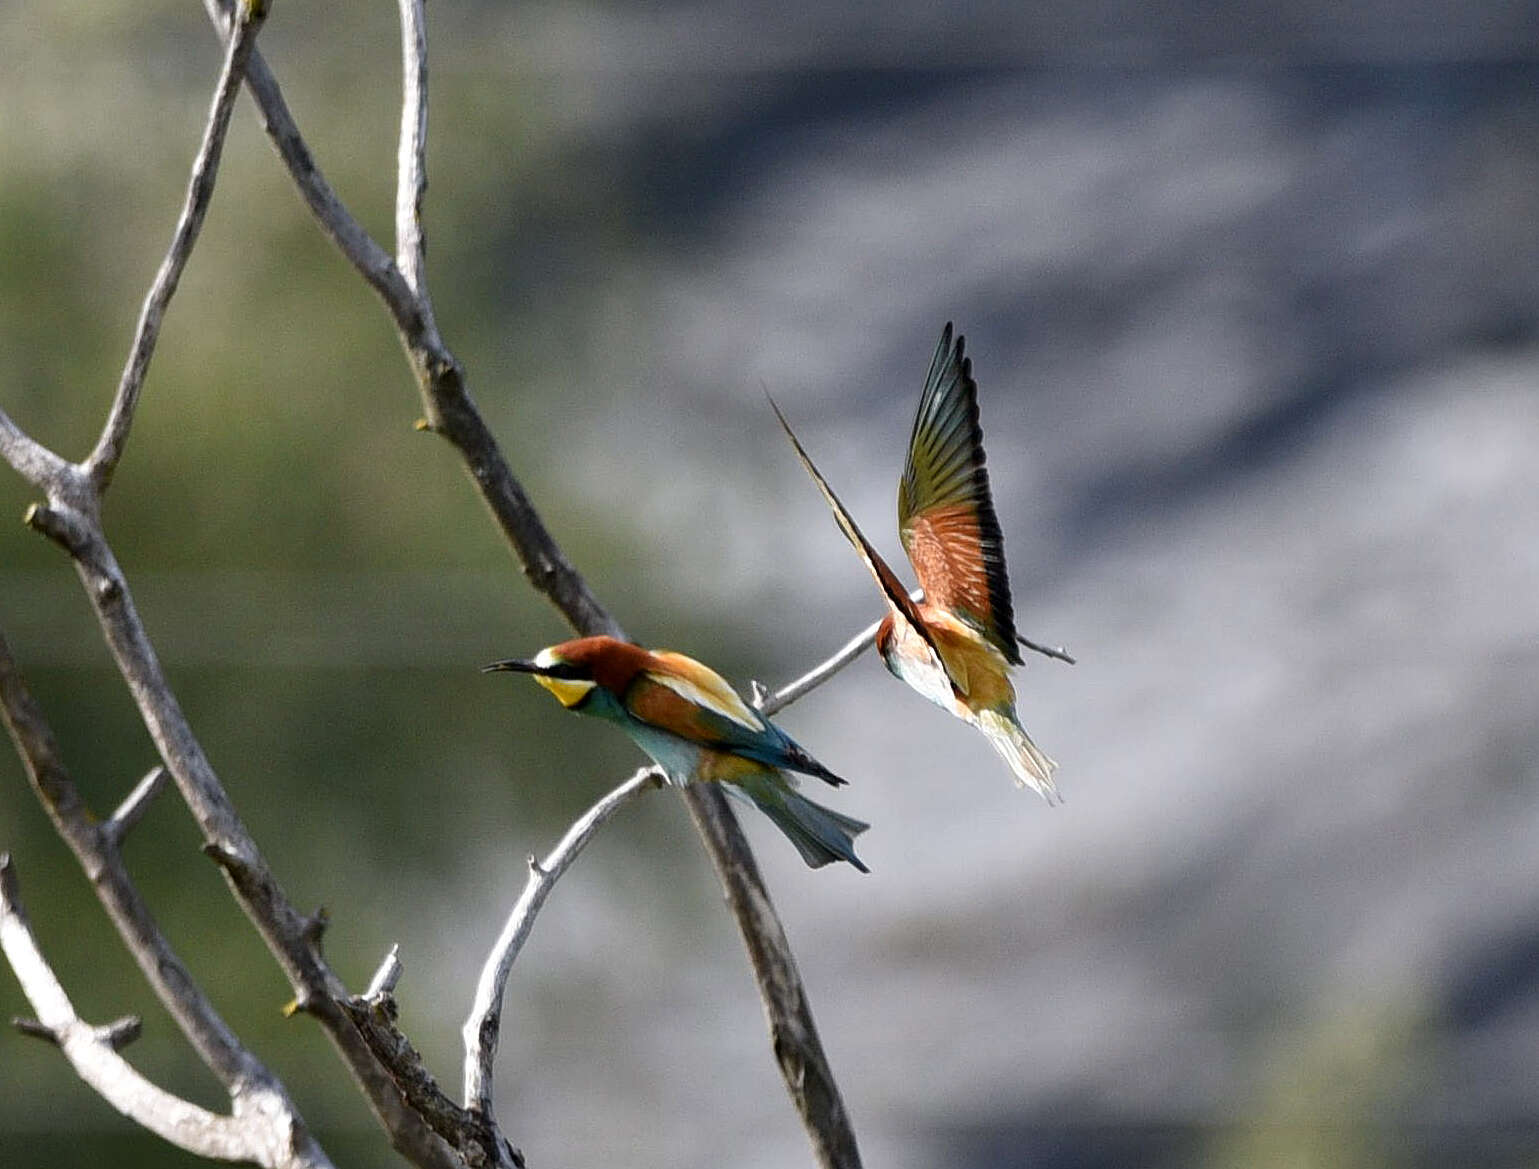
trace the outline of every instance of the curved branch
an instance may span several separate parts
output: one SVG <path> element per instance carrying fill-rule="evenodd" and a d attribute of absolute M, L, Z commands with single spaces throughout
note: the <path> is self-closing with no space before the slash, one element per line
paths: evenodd
<path fill-rule="evenodd" d="M 531 854 L 528 860 L 529 878 L 482 970 L 469 1016 L 462 1030 L 464 1049 L 464 1105 L 490 1119 L 493 1115 L 493 1066 L 499 1038 L 503 991 L 511 969 L 533 926 L 534 919 L 556 883 L 606 821 L 644 790 L 662 784 L 662 774 L 656 767 L 645 767 L 602 798 L 573 824 L 554 849 L 541 861 Z"/>
<path fill-rule="evenodd" d="M 0 854 L 0 945 L 37 1017 L 37 1023 L 17 1021 L 21 1030 L 55 1042 L 79 1077 L 120 1113 L 182 1149 L 202 1157 L 231 1161 L 247 1161 L 277 1169 L 326 1169 L 331 1164 L 300 1128 L 291 1136 L 284 1128 L 297 1124 L 284 1097 L 274 1098 L 255 1085 L 245 1093 L 241 1115 L 218 1115 L 162 1089 L 145 1078 L 117 1052 L 130 1036 L 131 1027 L 94 1027 L 80 1020 L 61 983 L 41 952 L 20 899 L 18 882 L 9 856 Z"/>
<path fill-rule="evenodd" d="M 106 911 L 156 994 L 208 1068 L 232 1095 L 245 1083 L 277 1084 L 274 1075 L 243 1047 L 170 946 L 127 873 L 117 849 L 116 834 L 97 825 L 64 766 L 51 730 L 19 671 L 6 639 L 0 634 L 0 715 L 22 760 L 30 782 L 58 832 L 93 883 Z"/>
<path fill-rule="evenodd" d="M 529 878 L 481 972 L 472 1009 L 462 1031 L 464 1047 L 464 1098 L 466 1107 L 492 1118 L 494 1062 L 500 1034 L 502 1001 L 506 982 L 538 915 L 555 884 L 608 819 L 646 788 L 661 785 L 662 777 L 655 767 L 643 768 L 606 795 L 577 820 L 543 862 L 529 857 Z M 763 964 L 765 981 L 777 987 L 784 1004 L 767 1010 L 768 1021 L 777 1038 L 776 1050 L 792 1052 L 793 1066 L 786 1070 L 787 1080 L 808 1094 L 806 1112 L 838 1114 L 831 1128 L 850 1130 L 815 1031 L 794 1033 L 794 1040 L 781 1045 L 777 1021 L 783 1014 L 793 1019 L 810 1012 L 793 964 L 788 973 L 780 955 L 791 951 L 771 906 L 766 917 L 750 882 L 725 883 L 736 913 L 752 916 L 757 923 L 756 934 L 779 941 L 748 949 L 757 971 Z M 831 657 L 771 696 L 754 683 L 754 706 L 770 716 L 830 679 L 873 643 L 879 621 L 858 634 Z M 852 1141 L 834 1164 L 854 1164 L 859 1161 Z M 376 978 L 399 971 L 394 949 Z M 816 1050 L 816 1060 L 800 1054 Z"/>

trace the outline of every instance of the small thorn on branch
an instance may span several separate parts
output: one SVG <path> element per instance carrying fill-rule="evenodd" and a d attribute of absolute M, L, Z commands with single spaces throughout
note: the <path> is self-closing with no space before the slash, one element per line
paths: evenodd
<path fill-rule="evenodd" d="M 756 709 L 761 709 L 764 703 L 768 699 L 770 692 L 766 686 L 756 679 L 750 680 L 751 705 Z"/>
<path fill-rule="evenodd" d="M 20 1033 L 29 1037 L 41 1040 L 55 1046 L 60 1046 L 60 1038 L 55 1029 L 29 1017 L 16 1016 L 11 1019 L 12 1026 Z"/>
<path fill-rule="evenodd" d="M 222 868 L 230 872 L 232 876 L 238 876 L 248 871 L 250 866 L 247 860 L 234 845 L 226 841 L 215 840 L 206 842 L 200 850 Z"/>
<path fill-rule="evenodd" d="M 532 876 L 539 878 L 547 877 L 550 874 L 541 865 L 537 857 L 534 853 L 529 853 L 526 858 L 527 866 Z"/>
<path fill-rule="evenodd" d="M 96 1028 L 96 1032 L 99 1038 L 110 1046 L 113 1051 L 119 1051 L 138 1039 L 142 1033 L 143 1026 L 141 1017 L 129 1015 L 121 1018 L 109 1024 Z"/>
<path fill-rule="evenodd" d="M 304 917 L 301 929 L 301 936 L 312 949 L 319 953 L 325 932 L 330 923 L 329 910 L 323 905 L 317 907 L 313 913 Z"/>

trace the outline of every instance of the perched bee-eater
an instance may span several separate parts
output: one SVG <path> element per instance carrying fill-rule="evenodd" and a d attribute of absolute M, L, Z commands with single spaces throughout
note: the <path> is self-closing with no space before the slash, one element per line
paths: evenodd
<path fill-rule="evenodd" d="M 853 851 L 853 839 L 869 825 L 814 803 L 798 793 L 789 771 L 815 776 L 836 787 L 846 783 L 750 706 L 713 670 L 682 653 L 649 650 L 611 637 L 600 636 L 577 639 L 546 648 L 531 661 L 507 660 L 492 663 L 485 670 L 528 672 L 568 709 L 616 722 L 663 771 L 669 783 L 680 786 L 695 782 L 718 782 L 752 802 L 781 829 L 812 868 L 843 859 L 864 873 L 869 871 Z"/>
<path fill-rule="evenodd" d="M 917 604 L 865 537 L 811 460 L 772 399 L 772 408 L 841 528 L 875 578 L 890 606 L 877 632 L 876 646 L 889 671 L 933 702 L 982 731 L 1010 767 L 1019 785 L 1029 785 L 1051 803 L 1059 796 L 1051 775 L 1057 764 L 1034 744 L 1019 721 L 1008 668 L 1021 664 L 1000 529 L 991 499 L 970 358 L 964 357 L 964 340 L 946 324 L 925 381 L 898 490 L 898 516 L 901 541 L 924 592 Z"/>

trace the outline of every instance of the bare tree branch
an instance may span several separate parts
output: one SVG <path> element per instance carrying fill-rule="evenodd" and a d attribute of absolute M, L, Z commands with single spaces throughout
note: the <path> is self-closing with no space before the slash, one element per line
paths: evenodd
<path fill-rule="evenodd" d="M 51 493 L 67 482 L 73 469 L 72 465 L 22 432 L 4 411 L 0 408 L 0 456 L 31 484 L 40 490 Z"/>
<path fill-rule="evenodd" d="M 459 450 L 478 489 L 513 548 L 532 586 L 551 601 L 580 633 L 624 636 L 620 625 L 600 603 L 557 544 L 508 465 L 468 391 L 460 363 L 438 337 L 425 302 L 414 295 L 398 267 L 359 226 L 323 180 L 265 65 L 255 56 L 248 70 L 248 85 L 260 109 L 268 134 L 316 219 L 368 283 L 382 296 L 395 321 L 419 386 L 429 429 L 444 436 Z M 802 1116 L 821 1166 L 858 1167 L 855 1142 L 826 1062 L 790 950 L 740 828 L 721 794 L 709 786 L 693 785 L 683 793 L 752 957 L 787 1087 Z M 416 111 L 403 111 L 403 144 L 411 137 L 414 146 L 401 152 L 409 168 L 419 165 Z M 413 171 L 398 178 L 398 188 L 416 199 L 417 180 Z M 218 0 L 203 0 L 217 26 L 227 19 Z M 419 74 L 408 64 L 408 95 L 417 90 Z M 414 34 L 407 34 L 412 46 L 403 51 L 403 60 L 421 50 Z M 412 0 L 402 0 L 404 13 Z"/>
<path fill-rule="evenodd" d="M 428 330 L 435 330 L 426 282 L 426 246 L 422 226 L 422 207 L 427 187 L 426 154 L 428 119 L 428 84 L 426 27 L 422 0 L 399 0 L 402 39 L 403 95 L 397 166 L 398 174 L 396 209 L 396 263 L 421 304 Z"/>
<path fill-rule="evenodd" d="M 754 857 L 735 820 L 729 820 L 733 832 L 718 834 L 714 822 L 732 815 L 718 786 L 696 784 L 685 790 L 697 797 L 688 803 L 698 829 L 727 853 L 717 870 L 755 972 L 772 1040 L 772 1047 L 788 1090 L 801 1115 L 819 1165 L 826 1169 L 858 1169 L 861 1163 L 854 1133 L 820 1039 L 788 939 L 766 891 Z"/>
<path fill-rule="evenodd" d="M 184 1150 L 210 1159 L 247 1161 L 277 1169 L 330 1166 L 281 1097 L 274 1100 L 257 1087 L 241 1094 L 235 1115 L 216 1115 L 160 1088 L 143 1077 L 117 1051 L 130 1037 L 134 1025 L 122 1023 L 99 1028 L 80 1021 L 63 987 L 42 954 L 20 900 L 18 883 L 10 857 L 0 854 L 0 946 L 39 1019 L 19 1025 L 23 1031 L 55 1042 L 78 1076 L 122 1114 Z"/>
<path fill-rule="evenodd" d="M 392 994 L 404 971 L 404 967 L 399 958 L 399 944 L 394 944 L 391 948 L 382 964 L 377 970 L 363 996 L 365 1000 L 373 1001 Z"/>
<path fill-rule="evenodd" d="M 772 693 L 768 692 L 758 683 L 754 683 L 754 704 L 765 716 L 770 716 L 799 699 L 825 682 L 857 658 L 874 644 L 880 619 L 856 635 L 830 657 L 805 674 Z"/>
<path fill-rule="evenodd" d="M 81 466 L 99 491 L 106 488 L 122 455 L 135 410 L 166 311 L 201 230 L 213 193 L 217 172 L 233 106 L 266 11 L 265 2 L 243 4 L 242 18 L 235 21 L 202 139 L 193 164 L 184 203 L 169 248 L 143 305 L 134 340 L 109 415 L 97 445 Z"/>
<path fill-rule="evenodd" d="M 1077 659 L 1070 654 L 1064 646 L 1051 647 L 1046 646 L 1033 641 L 1018 633 L 1017 642 L 1025 648 L 1042 655 L 1072 665 L 1077 664 Z"/>
<path fill-rule="evenodd" d="M 438 336 L 425 290 L 420 212 L 425 138 L 425 53 L 420 4 L 403 0 L 403 73 L 407 82 L 398 191 L 400 266 L 361 229 L 320 174 L 266 66 L 239 30 L 261 16 L 261 0 L 247 0 L 237 20 L 215 0 L 205 2 L 217 24 L 229 29 L 230 53 L 170 252 L 146 301 L 130 357 L 98 445 L 78 469 L 46 451 L 0 414 L 0 453 L 49 496 L 49 505 L 33 507 L 27 522 L 66 548 L 74 560 L 115 658 L 162 757 L 244 909 L 296 988 L 298 1005 L 322 1021 L 397 1146 L 420 1165 L 447 1165 L 459 1162 L 449 1145 L 493 1165 L 518 1165 L 521 1159 L 484 1117 L 467 1116 L 442 1097 L 385 1009 L 390 995 L 377 996 L 366 1019 L 316 951 L 313 924 L 289 904 L 225 794 L 168 685 L 98 519 L 101 494 L 120 460 L 165 310 L 206 213 L 230 107 L 231 81 L 243 68 L 269 134 L 314 215 L 392 312 L 418 381 L 430 427 L 453 442 L 533 583 L 583 632 L 622 632 L 563 555 L 507 465 L 466 389 L 461 368 Z M 854 1143 L 826 1065 L 785 938 L 737 823 L 715 789 L 695 788 L 684 794 L 722 880 L 754 962 L 782 1068 L 823 1165 L 857 1165 Z M 97 846 L 115 851 L 114 832 L 98 833 Z"/>
<path fill-rule="evenodd" d="M 663 775 L 656 767 L 645 767 L 609 793 L 579 818 L 542 862 L 531 855 L 528 862 L 530 874 L 524 890 L 513 909 L 480 975 L 471 1012 L 462 1032 L 465 1049 L 463 1098 L 467 1107 L 490 1119 L 493 1115 L 493 1067 L 499 1037 L 503 990 L 512 967 L 530 932 L 535 918 L 557 881 L 607 820 L 644 790 L 662 785 Z"/>
<path fill-rule="evenodd" d="M 75 854 L 119 934 L 156 995 L 200 1057 L 229 1094 L 237 1114 L 267 1117 L 291 1146 L 288 1164 L 328 1166 L 325 1154 L 314 1143 L 276 1077 L 237 1039 L 169 944 L 127 872 L 117 846 L 117 836 L 95 822 L 63 764 L 50 729 L 19 672 L 6 640 L 0 635 L 0 716 L 16 746 L 32 785 L 59 834 Z M 57 1022 L 36 998 L 31 999 L 42 1023 L 59 1034 Z M 278 1137 L 267 1140 L 276 1149 Z"/>
<path fill-rule="evenodd" d="M 314 926 L 288 902 L 219 783 L 164 676 L 99 521 L 101 495 L 122 453 L 162 317 L 207 209 L 240 70 L 253 59 L 252 36 L 265 10 L 264 0 L 244 0 L 230 26 L 231 42 L 172 248 L 148 296 L 125 373 L 98 446 L 78 468 L 26 438 L 6 417 L 0 423 L 0 453 L 50 498 L 29 510 L 26 522 L 64 547 L 74 560 L 108 644 L 160 754 L 204 834 L 207 849 L 219 859 L 239 901 L 296 989 L 298 1000 L 323 1023 L 397 1148 L 419 1165 L 449 1168 L 464 1160 L 404 1102 L 391 1069 L 385 1068 L 343 1007 L 347 992 L 316 951 Z M 121 867 L 112 833 L 92 828 L 92 834 L 61 832 L 75 848 L 136 959 L 202 1056 L 227 1085 L 253 1083 L 244 1099 L 259 1100 L 260 1110 L 291 1125 L 307 1163 L 325 1164 L 274 1077 L 235 1041 L 165 943 Z M 513 1164 L 493 1140 L 475 1158 L 489 1165 Z M 485 1129 L 468 1123 L 460 1129 L 466 1146 L 482 1142 Z M 72 785 L 64 785 L 65 798 L 79 811 Z M 237 1109 L 246 1105 L 231 1091 Z"/>

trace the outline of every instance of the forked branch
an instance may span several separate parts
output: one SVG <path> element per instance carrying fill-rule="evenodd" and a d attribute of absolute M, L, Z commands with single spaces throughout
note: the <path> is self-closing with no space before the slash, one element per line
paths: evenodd
<path fill-rule="evenodd" d="M 472 479 L 512 547 L 534 589 L 549 599 L 579 633 L 624 635 L 619 623 L 602 605 L 559 547 L 509 466 L 468 391 L 462 366 L 438 336 L 422 272 L 411 278 L 362 229 L 325 182 L 282 99 L 281 92 L 260 58 L 253 58 L 247 79 L 270 137 L 314 217 L 390 310 L 417 380 L 425 415 L 424 428 L 442 435 L 460 452 Z M 692 786 L 683 793 L 749 950 L 789 1093 L 800 1111 L 819 1163 L 827 1168 L 859 1166 L 854 1137 L 842 1107 L 824 1107 L 819 1101 L 839 1101 L 792 955 L 744 835 L 721 794 L 710 787 Z M 425 56 L 419 4 L 403 0 L 403 58 L 406 86 L 397 174 L 398 252 L 407 266 L 418 265 L 425 254 L 420 222 L 421 164 L 426 121 Z M 227 18 L 218 0 L 203 0 L 217 26 Z"/>
<path fill-rule="evenodd" d="M 330 1163 L 300 1128 L 285 1128 L 297 1122 L 292 1113 L 268 1110 L 265 1103 L 248 1094 L 240 1115 L 218 1115 L 162 1089 L 141 1075 L 118 1051 L 137 1034 L 138 1020 L 123 1020 L 101 1028 L 80 1020 L 66 992 L 42 952 L 20 898 L 19 883 L 9 856 L 0 853 L 0 946 L 38 1018 L 15 1021 L 20 1031 L 55 1043 L 78 1076 L 120 1113 L 186 1151 L 209 1159 L 249 1162 L 278 1169 L 328 1169 Z"/>

